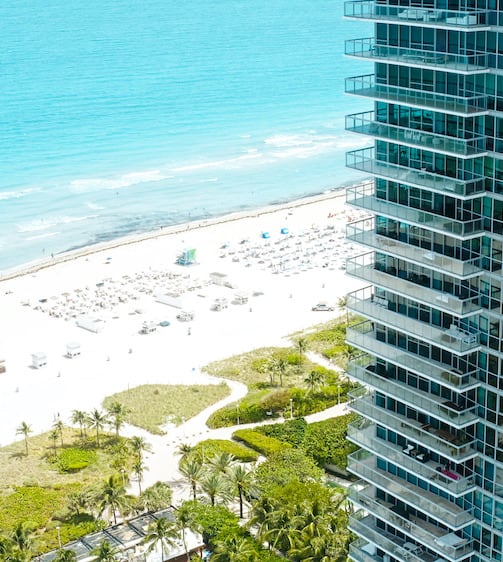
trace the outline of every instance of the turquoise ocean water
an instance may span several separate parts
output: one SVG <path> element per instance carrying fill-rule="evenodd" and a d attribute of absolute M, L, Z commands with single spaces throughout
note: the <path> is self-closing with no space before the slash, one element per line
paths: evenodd
<path fill-rule="evenodd" d="M 0 5 L 2 48 L 0 52 L 0 272 L 53 254 L 134 233 L 319 193 L 360 179 L 357 174 L 344 168 L 344 150 L 366 145 L 365 139 L 344 133 L 344 114 L 371 108 L 368 102 L 344 95 L 344 77 L 369 72 L 371 68 L 342 57 L 344 39 L 370 36 L 370 26 L 342 20 L 343 0 L 191 0 L 91 0 L 71 2 L 64 0 L 4 0 Z"/>

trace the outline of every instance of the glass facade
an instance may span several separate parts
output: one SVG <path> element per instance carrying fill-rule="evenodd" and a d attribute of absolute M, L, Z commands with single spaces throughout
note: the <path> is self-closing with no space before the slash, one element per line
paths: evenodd
<path fill-rule="evenodd" d="M 348 494 L 355 508 L 349 527 L 359 537 L 350 546 L 350 559 L 359 562 L 478 562 L 503 561 L 503 233 L 503 0 L 353 0 L 345 2 L 345 17 L 368 21 L 374 36 L 346 41 L 345 52 L 348 57 L 374 61 L 374 73 L 346 78 L 346 93 L 369 99 L 369 111 L 346 116 L 346 130 L 373 138 L 368 147 L 347 153 L 346 165 L 369 174 L 374 179 L 347 190 L 347 203 L 372 213 L 374 217 L 348 224 L 347 237 L 362 246 L 362 253 L 347 260 L 346 272 L 369 285 L 348 295 L 347 307 L 362 320 L 348 329 L 347 341 L 360 351 L 347 367 L 348 376 L 361 385 L 350 396 L 350 406 L 360 417 L 348 429 L 348 438 L 361 448 L 348 459 L 348 469 L 359 478 Z"/>

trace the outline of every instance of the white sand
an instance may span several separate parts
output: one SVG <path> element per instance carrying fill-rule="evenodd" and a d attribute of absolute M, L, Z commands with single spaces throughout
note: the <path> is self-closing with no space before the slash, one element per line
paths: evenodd
<path fill-rule="evenodd" d="M 140 237 L 140 242 L 129 238 L 100 250 L 86 249 L 81 256 L 67 255 L 49 267 L 38 265 L 28 272 L 0 280 L 0 359 L 4 359 L 8 371 L 0 376 L 0 444 L 4 445 L 16 439 L 15 430 L 23 420 L 32 426 L 34 434 L 49 429 L 58 413 L 66 424 L 74 409 L 89 410 L 100 405 L 103 398 L 112 393 L 145 383 L 207 383 L 216 381 L 199 372 L 199 368 L 211 361 L 263 346 L 286 344 L 282 338 L 293 332 L 338 315 L 337 302 L 339 297 L 361 285 L 345 276 L 340 266 L 347 255 L 359 252 L 343 240 L 348 214 L 357 219 L 355 211 L 344 206 L 344 195 L 326 194 L 283 206 L 201 225 L 187 225 Z M 192 287 L 184 292 L 185 306 L 195 312 L 195 320 L 189 323 L 176 320 L 177 309 L 156 302 L 152 293 Z M 97 334 L 79 328 L 70 314 L 77 314 L 80 309 L 105 320 L 104 330 Z M 186 267 L 173 264 L 182 249 L 196 247 L 198 264 Z M 138 334 L 143 322 L 167 320 L 172 324 L 149 335 Z M 226 273 L 237 289 L 210 284 L 210 272 Z M 82 356 L 72 359 L 64 357 L 67 342 L 80 342 Z M 47 355 L 47 365 L 39 370 L 31 367 L 31 353 L 42 352 Z M 312 312 L 311 308 L 319 299 L 335 306 L 335 312 Z M 245 291 L 251 296 L 247 305 L 231 304 L 237 291 Z M 218 312 L 209 310 L 217 297 L 229 300 L 228 308 Z M 270 239 L 261 239 L 262 231 L 270 232 Z M 279 233 L 283 227 L 289 228 L 290 236 Z M 120 296 L 128 302 L 112 305 Z"/>

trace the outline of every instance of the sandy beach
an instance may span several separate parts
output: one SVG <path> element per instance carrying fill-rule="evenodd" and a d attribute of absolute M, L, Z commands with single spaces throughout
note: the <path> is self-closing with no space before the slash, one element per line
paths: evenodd
<path fill-rule="evenodd" d="M 359 285 L 344 275 L 344 258 L 359 251 L 343 239 L 347 222 L 361 218 L 353 209 L 346 207 L 344 193 L 334 192 L 252 212 L 174 227 L 61 256 L 3 276 L 0 280 L 0 358 L 5 361 L 6 372 L 0 375 L 0 445 L 16 440 L 15 430 L 25 420 L 36 433 L 49 429 L 58 415 L 67 423 L 73 409 L 89 410 L 100 405 L 103 398 L 112 393 L 145 383 L 182 384 L 219 382 L 199 371 L 208 362 L 262 346 L 283 345 L 288 334 L 338 315 L 337 304 L 338 298 Z M 176 264 L 177 257 L 190 249 L 196 249 L 196 264 L 186 266 Z M 331 312 L 314 312 L 310 309 L 321 300 L 336 308 Z M 180 310 L 192 312 L 195 318 L 188 322 L 175 319 Z M 68 344 L 76 344 L 80 355 L 72 358 L 67 357 Z M 32 353 L 48 363 L 40 368 L 34 368 Z M 98 333 L 79 327 L 77 322 L 100 327 Z M 163 320 L 171 324 L 165 327 L 159 325 Z M 175 307 L 158 301 L 171 302 Z"/>

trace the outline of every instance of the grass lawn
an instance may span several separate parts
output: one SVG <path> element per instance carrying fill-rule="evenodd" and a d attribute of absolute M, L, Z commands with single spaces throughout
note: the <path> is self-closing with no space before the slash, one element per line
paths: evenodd
<path fill-rule="evenodd" d="M 224 383 L 216 385 L 144 385 L 109 396 L 102 402 L 105 408 L 114 402 L 119 402 L 129 410 L 127 421 L 133 425 L 140 427 L 154 434 L 162 435 L 166 433 L 160 427 L 168 423 L 178 425 L 198 414 L 206 408 L 224 398 L 230 394 L 230 388 Z"/>
<path fill-rule="evenodd" d="M 24 440 L 0 448 L 0 496 L 13 492 L 14 486 L 30 486 L 53 487 L 70 484 L 77 484 L 86 486 L 104 478 L 113 471 L 110 467 L 110 457 L 104 449 L 96 450 L 97 462 L 85 469 L 76 473 L 60 473 L 57 468 L 48 462 L 47 457 L 53 456 L 53 442 L 49 437 L 49 432 L 38 435 L 28 436 L 29 453 L 26 457 Z M 71 428 L 64 428 L 63 439 L 64 446 L 68 446 L 78 440 L 80 434 L 79 430 Z M 90 442 L 94 443 L 93 434 L 90 433 Z M 58 439 L 57 450 L 59 452 L 61 444 Z"/>
<path fill-rule="evenodd" d="M 102 449 L 95 448 L 94 434 L 90 432 L 88 440 L 80 441 L 80 430 L 69 428 L 63 428 L 63 448 L 80 447 L 94 451 L 95 462 L 84 469 L 73 473 L 61 473 L 56 463 L 49 462 L 54 456 L 54 442 L 49 436 L 49 432 L 28 437 L 28 455 L 26 455 L 24 440 L 0 448 L 0 533 L 10 531 L 18 522 L 27 522 L 31 528 L 37 529 L 36 552 L 41 552 L 58 546 L 56 526 L 60 525 L 60 533 L 64 543 L 95 529 L 100 524 L 90 520 L 57 520 L 66 513 L 67 499 L 70 493 L 99 486 L 109 476 L 117 472 L 112 466 L 111 445 L 116 442 L 113 435 L 101 433 Z M 62 449 L 60 438 L 57 440 L 56 454 L 60 453 Z"/>

